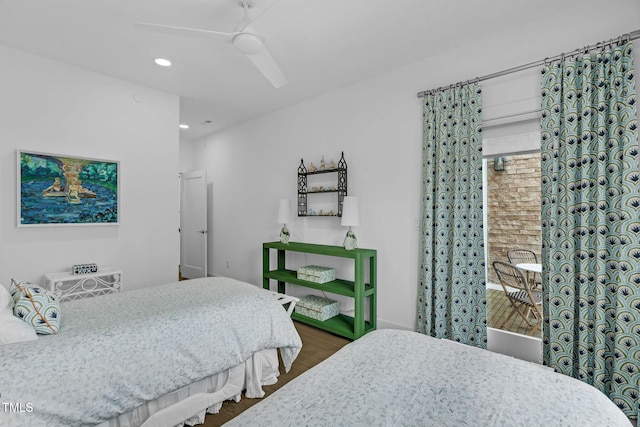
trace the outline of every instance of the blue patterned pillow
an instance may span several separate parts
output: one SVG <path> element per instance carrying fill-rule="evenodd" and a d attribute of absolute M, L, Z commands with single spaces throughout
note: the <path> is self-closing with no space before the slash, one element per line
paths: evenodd
<path fill-rule="evenodd" d="M 17 282 L 12 279 L 12 285 L 10 291 L 12 297 L 14 301 L 14 305 L 13 309 L 14 315 L 21 319 L 29 325 L 33 327 L 38 334 L 55 334 L 58 332 L 60 323 L 60 308 L 56 296 L 35 285 L 28 282 Z"/>

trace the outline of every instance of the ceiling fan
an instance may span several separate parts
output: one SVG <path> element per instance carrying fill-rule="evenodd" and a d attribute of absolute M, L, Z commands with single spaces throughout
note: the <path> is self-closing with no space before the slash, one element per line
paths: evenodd
<path fill-rule="evenodd" d="M 264 39 L 257 34 L 250 25 L 254 22 L 249 16 L 248 12 L 252 5 L 251 1 L 243 0 L 239 3 L 245 13 L 242 19 L 236 26 L 235 31 L 231 32 L 227 32 L 199 29 L 140 22 L 134 22 L 135 27 L 146 30 L 175 34 L 194 36 L 213 37 L 229 37 L 235 49 L 245 55 L 275 88 L 281 87 L 289 83 L 280 68 L 273 58 L 264 44 Z"/>

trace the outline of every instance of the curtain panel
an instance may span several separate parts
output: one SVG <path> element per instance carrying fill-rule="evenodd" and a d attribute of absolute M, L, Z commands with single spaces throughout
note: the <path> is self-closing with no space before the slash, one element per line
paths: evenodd
<path fill-rule="evenodd" d="M 424 100 L 424 111 L 421 222 L 417 331 L 434 337 L 445 338 L 486 349 L 487 334 L 486 325 L 486 301 L 482 203 L 483 199 L 482 178 L 481 96 L 481 87 L 476 83 L 460 85 L 425 95 Z"/>
<path fill-rule="evenodd" d="M 612 399 L 629 417 L 637 418 L 640 387 L 640 186 L 636 98 L 631 43 L 554 62 L 545 66 L 542 71 L 541 165 L 542 169 L 543 356 L 545 364 L 560 372 L 592 384 Z"/>

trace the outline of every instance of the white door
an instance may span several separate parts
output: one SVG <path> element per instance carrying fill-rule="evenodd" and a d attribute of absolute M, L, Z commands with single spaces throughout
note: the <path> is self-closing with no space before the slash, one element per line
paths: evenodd
<path fill-rule="evenodd" d="M 180 226 L 181 254 L 180 269 L 182 277 L 191 279 L 205 277 L 207 276 L 207 187 L 205 171 L 196 171 L 181 174 Z"/>

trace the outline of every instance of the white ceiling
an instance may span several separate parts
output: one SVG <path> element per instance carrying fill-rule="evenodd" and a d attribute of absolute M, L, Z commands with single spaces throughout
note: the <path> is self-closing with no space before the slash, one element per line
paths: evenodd
<path fill-rule="evenodd" d="M 47 57 L 178 95 L 181 100 L 181 121 L 190 125 L 190 129 L 180 133 L 184 139 L 194 139 L 232 125 L 413 63 L 453 47 L 486 37 L 573 7 L 582 0 L 252 0 L 251 17 L 259 17 L 252 26 L 265 40 L 265 44 L 289 81 L 288 85 L 275 90 L 244 55 L 234 49 L 228 37 L 201 38 L 143 31 L 134 27 L 132 23 L 138 21 L 232 32 L 244 13 L 239 0 L 0 0 L 0 44 Z M 169 58 L 174 65 L 163 70 L 152 63 L 155 57 Z"/>

